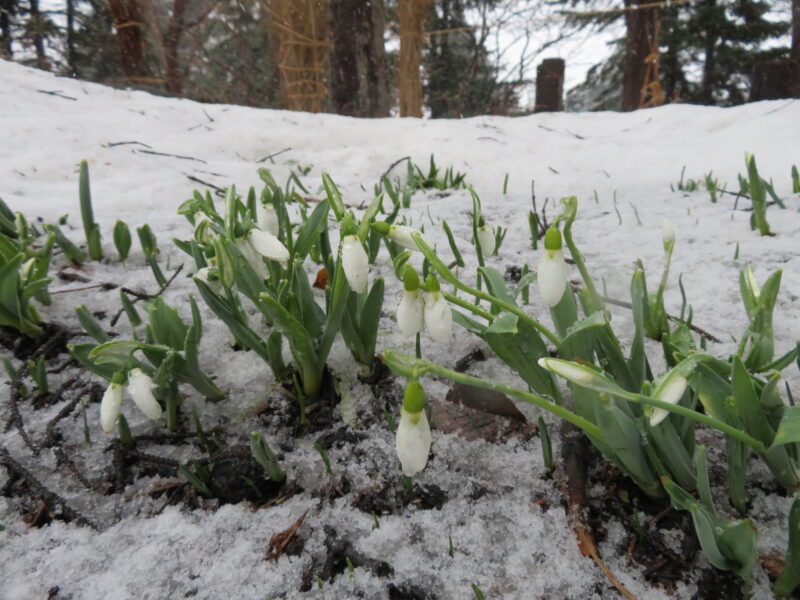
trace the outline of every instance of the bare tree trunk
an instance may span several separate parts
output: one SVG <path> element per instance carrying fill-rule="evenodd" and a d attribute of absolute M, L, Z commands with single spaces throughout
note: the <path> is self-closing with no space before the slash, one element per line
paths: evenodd
<path fill-rule="evenodd" d="M 794 79 L 793 96 L 800 99 L 800 0 L 792 0 L 792 43 L 791 47 L 790 58 L 794 66 Z"/>
<path fill-rule="evenodd" d="M 67 64 L 70 76 L 77 77 L 75 38 L 75 0 L 66 0 L 66 11 L 67 29 L 66 34 L 67 56 Z"/>
<path fill-rule="evenodd" d="M 431 0 L 398 0 L 398 11 L 400 35 L 400 54 L 398 74 L 398 80 L 400 111 L 400 116 L 422 117 L 422 89 L 420 73 L 422 46 L 424 42 L 423 33 L 423 22 L 431 4 Z"/>
<path fill-rule="evenodd" d="M 331 35 L 332 41 L 331 64 L 331 94 L 332 108 L 336 113 L 354 116 L 388 116 L 389 111 L 385 52 L 383 40 L 383 3 L 379 0 L 332 0 L 331 5 Z"/>
<path fill-rule="evenodd" d="M 121 66 L 126 78 L 132 83 L 150 76 L 146 58 L 146 39 L 144 33 L 144 21 L 142 13 L 142 8 L 138 0 L 107 0 L 113 17 Z"/>
<path fill-rule="evenodd" d="M 332 50 L 330 62 L 331 74 L 330 91 L 333 111 L 339 114 L 354 116 L 359 115 L 359 76 L 357 47 L 361 24 L 364 20 L 364 14 L 368 9 L 367 0 L 332 0 L 330 5 L 331 9 L 331 32 Z"/>
<path fill-rule="evenodd" d="M 634 8 L 641 4 L 646 4 L 645 0 L 625 0 L 626 10 L 625 15 L 627 36 L 623 67 L 622 111 L 629 111 L 637 109 L 640 105 L 641 91 L 645 83 L 645 78 L 647 67 L 646 61 L 649 56 L 655 34 L 658 17 L 657 9 L 653 8 L 641 9 Z"/>
<path fill-rule="evenodd" d="M 372 0 L 368 3 L 371 9 L 368 17 L 369 33 L 365 46 L 366 61 L 367 103 L 367 115 L 373 117 L 389 116 L 389 105 L 387 67 L 384 40 L 385 18 L 384 0 Z"/>
<path fill-rule="evenodd" d="M 174 0 L 172 14 L 164 38 L 164 45 L 166 65 L 165 78 L 166 76 L 165 87 L 167 92 L 174 95 L 181 95 L 183 87 L 183 73 L 180 67 L 179 54 L 179 44 L 186 27 L 185 19 L 188 0 Z"/>
<path fill-rule="evenodd" d="M 13 15 L 16 11 L 16 0 L 0 0 L 0 58 L 9 59 L 13 57 L 11 24 Z"/>
<path fill-rule="evenodd" d="M 44 43 L 44 21 L 39 8 L 39 4 L 38 0 L 29 0 L 30 24 L 32 31 L 32 37 L 36 55 L 36 67 L 45 71 L 50 69 L 50 64 L 47 58 Z"/>

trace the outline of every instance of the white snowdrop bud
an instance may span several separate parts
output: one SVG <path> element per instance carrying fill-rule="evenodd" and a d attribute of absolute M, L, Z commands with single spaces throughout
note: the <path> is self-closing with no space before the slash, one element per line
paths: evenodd
<path fill-rule="evenodd" d="M 424 323 L 424 302 L 419 287 L 419 279 L 415 270 L 410 267 L 406 267 L 404 274 L 404 290 L 403 295 L 397 307 L 397 321 L 399 330 L 404 337 L 412 337 L 422 330 Z"/>
<path fill-rule="evenodd" d="M 253 228 L 247 233 L 247 239 L 255 251 L 267 258 L 280 262 L 286 262 L 289 258 L 289 252 L 276 236 L 270 233 Z"/>
<path fill-rule="evenodd" d="M 112 381 L 107 388 L 101 401 L 100 412 L 100 417 L 101 427 L 105 433 L 109 433 L 113 431 L 120 413 L 120 409 L 124 391 L 124 386 L 120 383 Z"/>
<path fill-rule="evenodd" d="M 545 236 L 545 248 L 538 265 L 537 278 L 538 289 L 543 300 L 547 306 L 554 307 L 559 303 L 565 291 L 567 284 L 568 267 L 564 259 L 561 235 L 560 231 L 554 227 L 550 227 Z"/>
<path fill-rule="evenodd" d="M 485 224 L 478 227 L 477 234 L 483 256 L 486 257 L 493 256 L 496 249 L 496 239 L 493 231 Z"/>
<path fill-rule="evenodd" d="M 674 245 L 675 241 L 675 231 L 673 226 L 668 219 L 662 219 L 662 238 L 664 249 L 667 250 Z"/>
<path fill-rule="evenodd" d="M 404 475 L 411 477 L 425 468 L 430 450 L 431 442 L 431 431 L 424 408 L 425 404 L 424 387 L 416 380 L 412 380 L 407 384 L 400 418 L 396 433 L 396 451 Z"/>
<path fill-rule="evenodd" d="M 348 235 L 343 238 L 342 245 L 342 266 L 349 285 L 353 291 L 360 294 L 366 292 L 368 281 L 368 274 L 369 262 L 367 254 L 356 235 Z"/>
<path fill-rule="evenodd" d="M 257 221 L 259 229 L 276 237 L 279 235 L 279 222 L 277 213 L 272 203 L 267 203 L 257 202 L 256 206 L 257 216 Z"/>
<path fill-rule="evenodd" d="M 424 308 L 424 323 L 425 327 L 435 341 L 443 345 L 449 345 L 452 335 L 452 316 L 450 307 L 440 290 L 438 281 L 433 275 L 429 275 L 427 280 L 428 284 L 428 292 L 425 297 Z"/>
<path fill-rule="evenodd" d="M 687 379 L 679 373 L 673 371 L 667 376 L 659 386 L 657 386 L 653 393 L 654 398 L 676 405 L 682 397 L 687 387 Z M 650 414 L 650 423 L 651 427 L 655 427 L 660 423 L 669 415 L 669 411 L 655 407 Z"/>
<path fill-rule="evenodd" d="M 153 395 L 152 390 L 155 384 L 149 376 L 137 368 L 130 371 L 128 377 L 128 390 L 134 402 L 143 414 L 154 421 L 160 419 L 163 411 L 160 405 Z"/>

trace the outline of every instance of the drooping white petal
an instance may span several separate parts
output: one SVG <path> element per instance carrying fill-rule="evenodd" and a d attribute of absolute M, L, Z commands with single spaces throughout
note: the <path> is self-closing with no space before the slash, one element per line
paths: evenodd
<path fill-rule="evenodd" d="M 392 225 L 387 235 L 392 240 L 402 246 L 413 251 L 419 251 L 419 249 L 411 236 L 415 233 L 420 233 L 424 241 L 430 245 L 427 239 L 419 231 L 404 225 Z"/>
<path fill-rule="evenodd" d="M 483 256 L 486 257 L 493 256 L 496 248 L 496 239 L 494 234 L 490 228 L 484 225 L 478 229 L 477 234 Z"/>
<path fill-rule="evenodd" d="M 410 413 L 401 407 L 401 415 L 396 434 L 396 450 L 404 475 L 410 477 L 423 470 L 426 465 L 431 445 L 431 433 L 425 410 L 415 413 Z"/>
<path fill-rule="evenodd" d="M 665 248 L 675 242 L 675 231 L 672 223 L 666 218 L 662 220 L 662 240 Z"/>
<path fill-rule="evenodd" d="M 359 240 L 355 235 L 346 235 L 342 242 L 342 264 L 347 281 L 352 290 L 360 294 L 366 292 L 368 281 L 368 272 L 369 262 L 367 254 Z"/>
<path fill-rule="evenodd" d="M 153 395 L 152 390 L 154 383 L 151 378 L 144 373 L 139 369 L 134 369 L 129 372 L 128 379 L 128 389 L 134 402 L 143 414 L 153 420 L 159 420 L 162 414 L 162 409 L 160 405 Z"/>
<path fill-rule="evenodd" d="M 565 261 L 562 249 L 554 250 L 547 250 L 545 249 L 543 253 L 538 266 L 537 277 L 538 288 L 543 301 L 547 306 L 552 307 L 558 304 L 562 297 L 566 288 L 567 282 L 568 267 Z"/>
<path fill-rule="evenodd" d="M 259 229 L 269 233 L 277 237 L 279 233 L 279 222 L 277 214 L 273 204 L 270 203 L 264 204 L 258 201 L 256 206 L 257 214 L 257 221 Z"/>
<path fill-rule="evenodd" d="M 411 291 L 404 290 L 403 295 L 398 305 L 397 312 L 397 319 L 398 327 L 402 335 L 406 337 L 412 337 L 422 330 L 424 322 L 424 303 L 419 289 Z"/>
<path fill-rule="evenodd" d="M 247 233 L 248 240 L 252 246 L 258 253 L 267 258 L 281 262 L 286 262 L 289 257 L 289 252 L 276 236 L 270 233 L 256 229 L 252 229 Z"/>
<path fill-rule="evenodd" d="M 261 255 L 257 252 L 246 238 L 242 237 L 235 240 L 239 250 L 247 261 L 259 276 L 262 280 L 268 278 L 268 272 Z"/>
<path fill-rule="evenodd" d="M 687 379 L 676 372 L 671 372 L 654 391 L 653 397 L 671 404 L 676 405 L 682 397 L 687 387 Z M 669 411 L 661 408 L 654 408 L 650 415 L 650 425 L 654 427 L 663 421 L 669 415 Z"/>
<path fill-rule="evenodd" d="M 107 388 L 102 399 L 100 409 L 100 419 L 101 427 L 105 433 L 109 433 L 113 431 L 120 413 L 120 408 L 123 397 L 124 387 L 120 384 L 112 382 Z"/>
<path fill-rule="evenodd" d="M 435 341 L 443 345 L 448 345 L 451 339 L 452 333 L 452 316 L 450 306 L 440 291 L 426 293 L 424 313 L 424 323 L 427 330 Z"/>

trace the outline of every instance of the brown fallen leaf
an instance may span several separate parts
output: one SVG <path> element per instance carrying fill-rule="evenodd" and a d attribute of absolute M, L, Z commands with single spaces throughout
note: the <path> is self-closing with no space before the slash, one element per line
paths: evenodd
<path fill-rule="evenodd" d="M 306 510 L 295 522 L 295 523 L 285 530 L 277 533 L 271 537 L 265 558 L 266 561 L 276 560 L 285 551 L 286 547 L 292 539 L 303 522 L 309 510 Z"/>

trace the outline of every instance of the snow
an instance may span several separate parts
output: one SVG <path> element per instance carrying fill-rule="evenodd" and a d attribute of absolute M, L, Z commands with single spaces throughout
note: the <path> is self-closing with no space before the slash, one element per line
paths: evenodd
<path fill-rule="evenodd" d="M 295 165 L 311 165 L 302 182 L 319 197 L 322 171 L 331 174 L 351 206 L 371 200 L 374 185 L 391 164 L 406 155 L 425 168 L 432 153 L 440 167 L 464 171 L 481 198 L 488 224 L 509 227 L 502 249 L 488 263 L 498 269 L 538 261 L 530 246 L 527 216 L 533 179 L 539 208 L 547 197 L 548 216 L 558 214 L 553 200 L 575 194 L 581 200 L 574 235 L 597 282 L 604 281 L 609 296 L 625 300 L 634 261 L 640 257 L 652 282 L 659 278 L 662 263 L 661 220 L 670 218 L 678 238 L 666 300 L 670 313 L 680 312 L 678 277 L 681 273 L 695 323 L 723 340 L 710 351 L 727 357 L 747 322 L 738 292 L 738 270 L 752 262 L 759 282 L 778 267 L 785 271 L 775 315 L 776 350 L 783 353 L 800 338 L 799 197 L 790 193 L 790 165 L 800 163 L 800 101 L 762 102 L 729 109 L 676 105 L 632 113 L 544 114 L 521 118 L 479 117 L 464 120 L 358 119 L 195 103 L 97 86 L 0 61 L 0 195 L 12 209 L 51 222 L 69 213 L 68 237 L 82 241 L 77 195 L 78 161 L 89 160 L 95 218 L 104 233 L 104 250 L 111 260 L 87 263 L 84 274 L 94 282 L 114 281 L 135 289 L 155 289 L 137 241 L 124 269 L 114 258 L 111 229 L 118 218 L 134 227 L 149 223 L 158 239 L 163 263 L 173 267 L 186 259 L 169 241 L 190 236 L 189 224 L 175 210 L 199 185 L 189 175 L 218 186 L 261 187 L 256 169 L 267 166 L 282 183 Z M 44 597 L 53 586 L 75 598 L 387 598 L 387 581 L 402 589 L 412 585 L 441 599 L 471 597 L 470 583 L 479 585 L 488 598 L 610 598 L 616 593 L 590 559 L 581 556 L 554 482 L 546 478 L 538 436 L 493 444 L 435 432 L 431 460 L 415 482 L 440 487 L 448 496 L 442 509 L 405 508 L 401 515 L 370 515 L 352 506 L 352 496 L 325 498 L 326 473 L 311 439 L 295 439 L 257 415 L 276 395 L 268 368 L 252 353 L 230 351 L 228 330 L 205 309 L 201 363 L 230 397 L 216 406 L 185 390 L 207 430 L 221 424 L 234 428 L 245 442 L 250 431 L 262 430 L 270 444 L 280 444 L 285 471 L 306 490 L 278 505 L 254 511 L 246 503 L 209 510 L 165 507 L 145 493 L 163 479 L 141 479 L 123 495 L 97 496 L 81 511 L 95 518 L 101 531 L 57 521 L 40 528 L 26 527 L 12 498 L 0 499 L 0 598 Z M 344 420 L 364 437 L 328 450 L 335 478 L 345 476 L 356 490 L 396 483 L 399 471 L 392 438 L 367 385 L 356 382 L 355 367 L 342 342 L 336 342 L 329 364 L 350 383 Z M 767 215 L 776 236 L 763 238 L 749 229 L 749 212 L 734 209 L 731 195 L 712 205 L 706 192 L 671 192 L 685 165 L 687 178 L 698 179 L 710 171 L 735 191 L 746 150 L 756 155 L 762 176 L 772 178 L 788 209 L 770 208 Z M 416 194 L 407 216 L 445 250 L 445 235 L 429 221 L 446 217 L 466 258 L 472 262 L 469 194 L 461 190 L 450 195 Z M 331 526 L 361 555 L 390 564 L 394 574 L 384 578 L 361 566 L 307 592 L 299 592 L 303 570 L 325 556 L 326 525 Z M 666 598 L 670 592 L 645 580 L 641 567 L 626 559 L 622 526 L 613 522 L 599 551 L 610 568 L 638 598 Z M 91 481 L 109 468 L 108 441 L 99 429 L 99 406 L 86 407 L 94 444 L 86 448 L 78 412 L 60 424 L 66 445 L 81 452 L 83 469 Z M 12 428 L 0 437 L 10 454 L 39 473 L 69 502 L 80 503 L 87 494 L 47 451 L 34 458 Z M 789 498 L 754 490 L 753 511 L 763 552 L 785 552 Z M 40 309 L 44 319 L 75 325 L 73 308 L 83 302 L 93 310 L 118 311 L 118 293 L 92 290 L 54 296 L 53 306 Z M 383 253 L 370 276 L 385 275 L 388 291 L 378 345 L 410 352 L 413 344 L 398 335 L 392 312 L 402 288 Z M 271 535 L 288 528 L 305 511 L 303 552 L 267 563 L 264 558 Z M 457 327 L 449 349 L 423 338 L 423 355 L 448 366 L 481 343 Z M 192 281 L 180 276 L 164 297 L 187 318 Z M 23 406 L 23 418 L 35 439 L 62 406 L 35 411 Z M 521 385 L 504 365 L 492 359 L 476 364 L 472 373 Z M 156 427 L 127 402 L 122 406 L 136 435 Z M 630 313 L 614 308 L 614 325 L 625 342 L 632 328 Z M 427 381 L 428 397 L 441 400 L 448 389 L 444 382 Z M 769 597 L 769 579 L 759 572 L 754 594 Z M 184 461 L 191 457 L 157 445 L 147 450 Z M 673 595 L 688 598 L 696 589 L 692 581 L 679 584 Z M 793 367 L 784 372 L 795 391 L 800 389 L 800 377 Z M 530 311 L 547 314 L 532 289 Z M 50 290 L 83 287 L 55 280 Z M 750 476 L 769 481 L 769 474 L 757 469 Z M 0 413 L 4 424 L 10 418 L 4 401 Z M 508 194 L 501 194 L 505 173 L 509 174 Z M 256 161 L 289 148 L 269 162 Z M 520 406 L 534 420 L 537 410 Z"/>

